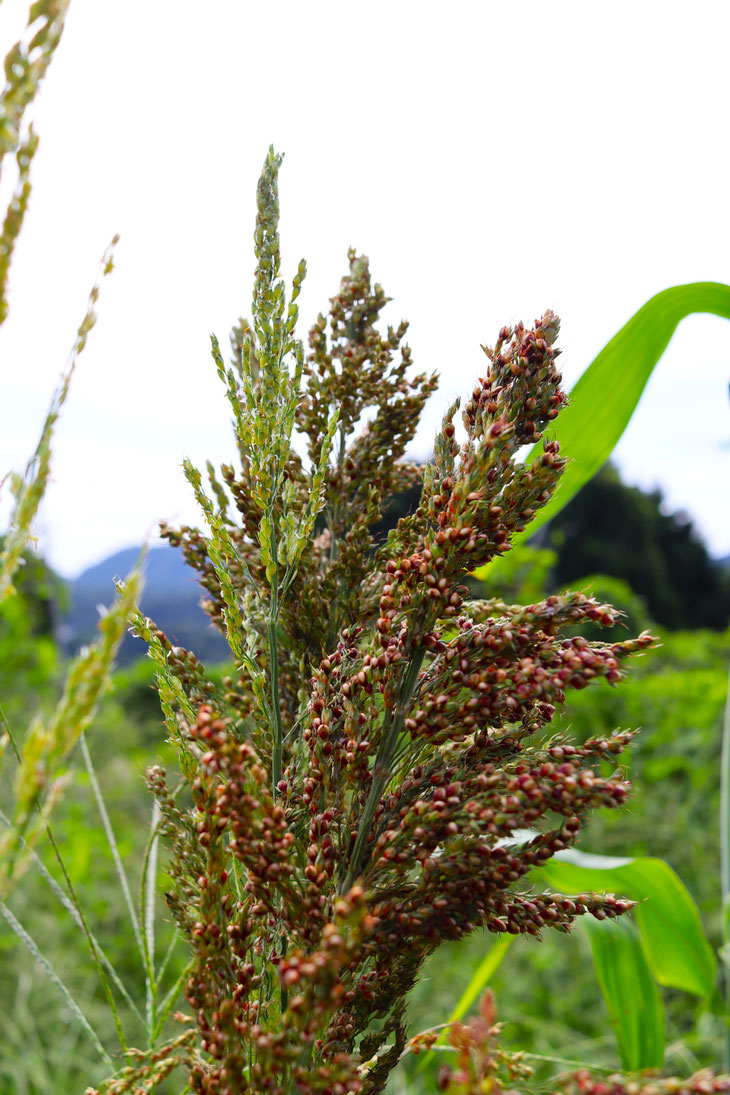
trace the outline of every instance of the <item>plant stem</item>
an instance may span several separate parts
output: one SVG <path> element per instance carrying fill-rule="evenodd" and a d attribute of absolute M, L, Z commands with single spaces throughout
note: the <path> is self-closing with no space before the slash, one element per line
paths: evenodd
<path fill-rule="evenodd" d="M 726 947 L 730 941 L 730 677 L 724 713 L 722 741 L 721 771 L 720 835 L 721 839 L 721 884 L 723 941 Z M 730 969 L 725 963 L 724 976 L 726 1015 L 730 1015 Z M 726 1071 L 730 1066 L 730 1026 L 725 1034 L 724 1057 Z"/>
<path fill-rule="evenodd" d="M 275 570 L 271 586 L 271 599 L 270 612 L 267 618 L 267 634 L 269 650 L 271 685 L 271 708 L 273 719 L 272 779 L 273 783 L 273 798 L 277 797 L 282 770 L 283 731 L 279 691 L 277 630 L 278 612 L 278 574 Z M 272 534 L 272 554 L 276 562 L 276 541 Z"/>
<path fill-rule="evenodd" d="M 381 795 L 392 773 L 391 766 L 397 743 L 405 721 L 407 705 L 416 687 L 420 670 L 425 654 L 425 647 L 419 647 L 415 651 L 404 676 L 394 705 L 386 712 L 381 741 L 375 761 L 371 786 L 362 814 L 347 873 L 339 891 L 341 895 L 349 890 L 360 873 L 359 868 L 365 844 L 371 832 L 372 821 Z"/>
<path fill-rule="evenodd" d="M 286 986 L 282 984 L 280 992 L 280 1011 L 282 1018 L 288 1007 L 288 990 Z M 282 958 L 286 956 L 288 944 L 288 939 L 285 933 L 281 938 L 282 946 L 281 950 Z"/>
<path fill-rule="evenodd" d="M 154 1034 L 157 1024 L 157 1009 L 158 987 L 154 965 L 154 906 L 157 865 L 158 832 L 161 812 L 158 800 L 154 798 L 148 844 L 145 850 L 140 888 L 139 915 L 144 952 L 143 964 L 145 972 L 146 992 L 146 1019 L 150 1048 L 154 1047 Z"/>
<path fill-rule="evenodd" d="M 84 734 L 80 735 L 80 747 L 107 840 L 128 912 L 133 931 L 144 966 L 145 956 L 141 927 L 138 921 L 128 882 L 109 817 Z"/>

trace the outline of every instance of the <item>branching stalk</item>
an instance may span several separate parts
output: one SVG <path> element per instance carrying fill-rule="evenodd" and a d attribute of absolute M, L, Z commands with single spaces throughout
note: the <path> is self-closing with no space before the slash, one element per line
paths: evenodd
<path fill-rule="evenodd" d="M 405 674 L 394 705 L 386 713 L 383 733 L 373 769 L 373 778 L 358 829 L 354 847 L 351 855 L 349 868 L 339 892 L 343 894 L 349 890 L 358 876 L 362 855 L 380 797 L 392 773 L 391 766 L 400 734 L 404 726 L 408 704 L 414 692 L 425 653 L 425 647 L 419 647 L 414 653 Z"/>
<path fill-rule="evenodd" d="M 271 551 L 274 564 L 274 571 L 271 581 L 271 594 L 270 611 L 266 621 L 269 652 L 271 684 L 271 710 L 273 718 L 272 777 L 273 787 L 273 797 L 277 797 L 282 772 L 283 730 L 279 690 L 277 625 L 279 612 L 278 589 L 277 543 L 272 521 Z"/>

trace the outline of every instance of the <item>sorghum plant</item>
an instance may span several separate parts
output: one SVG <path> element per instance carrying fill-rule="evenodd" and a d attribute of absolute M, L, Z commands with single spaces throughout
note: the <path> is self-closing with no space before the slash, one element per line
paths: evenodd
<path fill-rule="evenodd" d="M 583 819 L 597 806 L 620 807 L 629 791 L 623 778 L 597 772 L 628 744 L 630 732 L 575 745 L 550 735 L 550 721 L 569 689 L 622 678 L 622 660 L 651 644 L 650 636 L 603 644 L 564 635 L 582 621 L 613 626 L 618 613 L 576 592 L 524 607 L 466 599 L 465 575 L 501 555 L 556 489 L 566 461 L 549 429 L 565 402 L 557 360 L 558 318 L 549 311 L 531 327 L 502 328 L 463 411 L 464 438 L 457 435 L 457 401 L 445 414 L 432 463 L 419 467 L 402 460 L 437 377 L 411 374 L 405 327 L 378 329 L 387 296 L 371 282 L 367 259 L 350 252 L 350 269 L 331 305 L 310 331 L 308 353 L 294 335 L 303 262 L 288 305 L 280 269 L 277 180 L 280 159 L 271 151 L 259 182 L 253 317 L 234 327 L 230 367 L 213 339 L 213 356 L 233 412 L 237 462 L 206 473 L 184 464 L 208 528 L 162 529 L 200 573 L 212 622 L 228 636 L 236 671 L 217 691 L 199 662 L 138 614 L 134 623 L 156 663 L 163 710 L 184 778 L 181 793 L 172 792 L 159 765 L 147 777 L 161 809 L 175 887 L 165 896 L 192 953 L 185 991 L 200 1042 L 185 1051 L 191 1089 L 209 1095 L 255 1092 L 380 1092 L 407 1044 L 406 999 L 425 960 L 439 944 L 479 929 L 537 935 L 547 927 L 567 932 L 577 916 L 615 917 L 629 906 L 611 895 L 534 893 L 528 873 L 577 839 Z M 421 504 L 377 547 L 371 531 L 394 492 L 421 483 Z M 520 464 L 520 450 L 543 438 L 542 456 Z M 292 442 L 306 437 L 306 460 Z"/>

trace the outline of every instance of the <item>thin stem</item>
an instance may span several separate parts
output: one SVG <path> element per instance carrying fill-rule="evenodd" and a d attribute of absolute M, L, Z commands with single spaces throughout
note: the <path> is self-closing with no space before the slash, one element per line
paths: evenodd
<path fill-rule="evenodd" d="M 93 765 L 84 733 L 80 738 L 80 746 L 107 839 L 130 918 L 134 935 L 144 964 L 145 955 L 141 929 L 138 921 L 126 875 L 113 831 Z"/>
<path fill-rule="evenodd" d="M 175 948 L 179 940 L 179 929 L 175 925 L 175 929 L 171 937 L 163 958 L 156 972 L 155 977 L 157 984 L 160 984 L 166 971 Z"/>
<path fill-rule="evenodd" d="M 271 584 L 271 597 L 270 612 L 267 618 L 267 633 L 269 649 L 271 686 L 271 710 L 273 718 L 272 780 L 273 786 L 272 793 L 275 801 L 279 793 L 278 785 L 281 780 L 282 772 L 283 742 L 283 729 L 278 671 L 278 651 L 277 628 L 279 609 L 278 563 L 278 549 L 276 537 L 274 515 L 272 511 L 271 518 L 271 550 L 274 568 Z M 280 1009 L 282 1016 L 288 1004 L 286 989 L 282 987 Z M 286 954 L 287 946 L 287 936 L 282 932 L 281 939 L 282 954 Z"/>
<path fill-rule="evenodd" d="M 286 986 L 282 984 L 280 992 L 280 1011 L 282 1018 L 288 1007 L 288 990 Z M 282 957 L 286 957 L 288 941 L 287 937 L 284 933 L 282 936 Z"/>
<path fill-rule="evenodd" d="M 277 622 L 275 617 L 268 617 L 267 622 L 267 631 L 269 646 L 271 681 L 271 705 L 274 735 L 272 758 L 272 771 L 273 793 L 275 799 L 278 794 L 278 785 L 281 779 L 282 769 L 283 741 L 283 729 L 279 693 L 278 666 L 278 653 L 276 633 Z"/>
<path fill-rule="evenodd" d="M 391 767 L 400 734 L 406 719 L 407 706 L 414 692 L 425 653 L 425 647 L 418 647 L 414 653 L 405 673 L 394 705 L 386 711 L 382 735 L 373 770 L 373 777 L 369 793 L 364 806 L 348 870 L 343 883 L 338 887 L 341 895 L 349 890 L 360 873 L 360 866 L 366 841 L 370 835 L 373 818 L 382 793 L 392 774 Z"/>
<path fill-rule="evenodd" d="M 334 562 L 337 556 L 338 548 L 338 537 L 340 504 L 333 508 L 329 524 L 331 536 L 330 549 L 330 565 Z M 344 423 L 341 423 L 339 431 L 339 438 L 340 442 L 337 459 L 338 483 L 340 490 L 340 498 L 342 498 L 342 492 L 343 488 L 342 481 L 346 451 L 346 433 Z"/>
<path fill-rule="evenodd" d="M 525 1051 L 518 1051 L 518 1056 L 525 1057 L 534 1060 L 564 1065 L 570 1068 L 579 1068 L 583 1069 L 587 1068 L 594 1072 L 600 1072 L 609 1075 L 616 1071 L 615 1067 L 604 1066 L 591 1062 L 587 1062 L 575 1059 L 559 1057 L 559 1056 L 546 1055 Z"/>
<path fill-rule="evenodd" d="M 721 883 L 723 939 L 726 946 L 730 940 L 730 677 L 723 722 L 721 765 L 721 792 L 720 815 L 721 856 Z M 726 966 L 724 975 L 726 1014 L 730 1014 L 730 971 Z M 724 1058 L 726 1070 L 730 1068 L 730 1027 L 728 1027 L 724 1042 Z"/>
<path fill-rule="evenodd" d="M 271 582 L 271 596 L 269 614 L 266 620 L 269 651 L 271 686 L 271 711 L 273 718 L 272 778 L 274 800 L 278 794 L 278 784 L 281 780 L 283 745 L 283 730 L 279 690 L 277 625 L 279 612 L 278 553 L 275 518 L 272 505 L 270 514 L 271 526 L 271 553 L 274 570 Z"/>
<path fill-rule="evenodd" d="M 154 1043 L 153 1032 L 156 1026 L 156 1018 L 158 987 L 154 969 L 155 956 L 154 905 L 161 808 L 158 800 L 154 799 L 153 804 L 149 839 L 145 852 L 140 887 L 139 918 L 142 929 L 143 953 L 146 987 L 146 1023 L 151 1049 Z"/>
<path fill-rule="evenodd" d="M 339 501 L 342 497 L 342 476 L 346 453 L 346 432 L 344 423 L 341 423 L 339 431 L 340 441 L 337 460 L 338 480 L 340 494 L 336 505 L 326 510 L 327 520 L 327 526 L 330 532 L 330 547 L 329 566 L 333 565 L 337 557 L 338 551 L 338 535 L 341 506 Z M 340 595 L 342 587 L 342 577 L 340 577 L 329 615 L 330 620 L 327 645 L 328 650 L 334 646 L 338 631 Z"/>

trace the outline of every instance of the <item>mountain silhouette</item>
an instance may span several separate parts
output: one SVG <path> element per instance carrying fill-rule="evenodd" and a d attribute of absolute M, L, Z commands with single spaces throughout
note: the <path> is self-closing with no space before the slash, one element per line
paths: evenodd
<path fill-rule="evenodd" d="M 185 563 L 182 552 L 167 545 L 150 547 L 143 565 L 145 583 L 140 607 L 167 635 L 171 642 L 192 651 L 206 663 L 220 663 L 230 659 L 230 651 L 224 638 L 213 626 L 200 604 L 205 592 L 199 584 L 197 572 Z M 115 595 L 114 578 L 125 576 L 139 560 L 141 547 L 131 547 L 112 554 L 67 583 L 69 606 L 63 615 L 58 632 L 58 640 L 67 653 L 72 654 L 94 639 L 101 607 L 111 605 Z M 142 640 L 126 635 L 117 660 L 119 665 L 126 665 L 146 655 L 146 645 Z"/>

